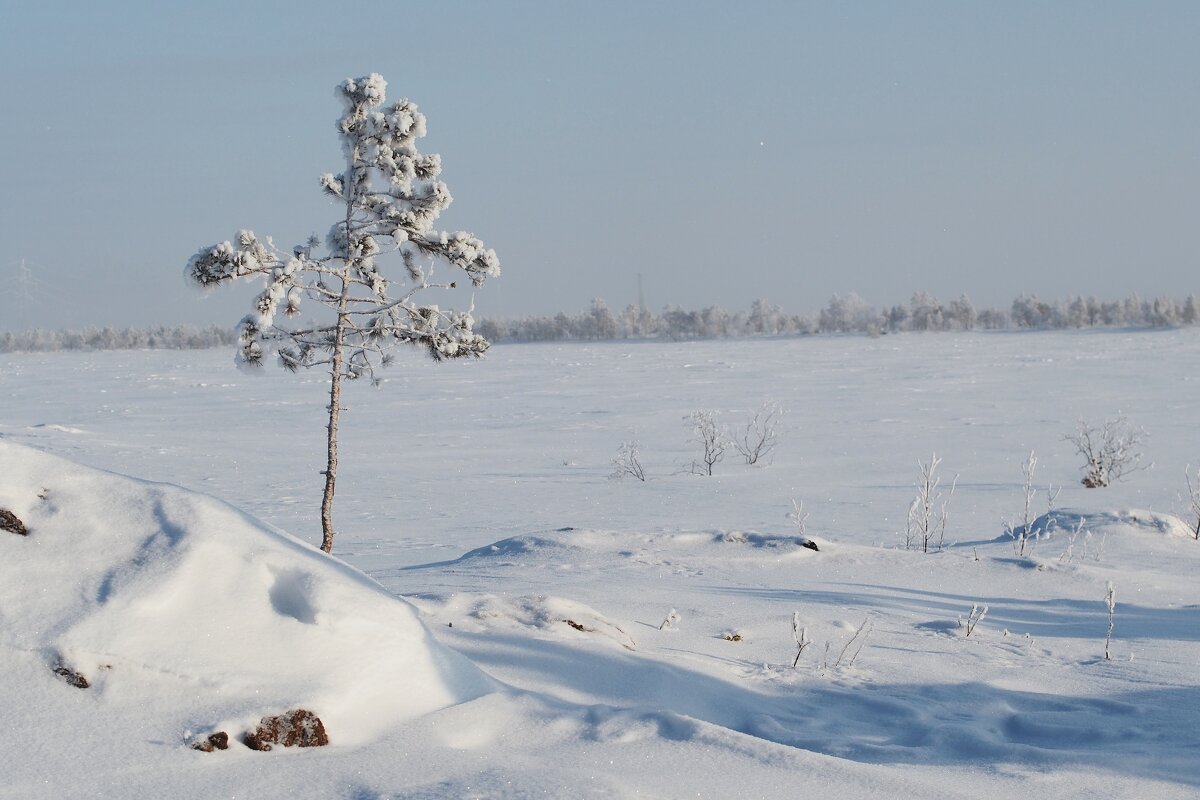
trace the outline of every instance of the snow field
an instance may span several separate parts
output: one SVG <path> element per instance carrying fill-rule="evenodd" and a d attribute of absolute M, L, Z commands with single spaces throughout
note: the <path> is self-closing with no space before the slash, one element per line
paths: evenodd
<path fill-rule="evenodd" d="M 625 796 L 773 797 L 802 788 L 851 796 L 975 797 L 1020 789 L 1051 797 L 1193 797 L 1200 783 L 1196 765 L 1200 607 L 1195 590 L 1200 547 L 1166 515 L 1182 509 L 1183 466 L 1197 463 L 1195 382 L 1200 346 L 1190 331 L 903 336 L 658 344 L 501 346 L 480 364 L 401 363 L 380 392 L 353 386 L 344 418 L 336 554 L 414 604 L 431 634 L 509 688 L 375 731 L 375 739 L 318 753 L 286 753 L 287 775 L 254 754 L 193 763 L 174 740 L 139 741 L 135 756 L 98 745 L 94 771 L 65 770 L 74 788 L 151 786 L 170 777 L 184 796 L 210 796 L 272 781 L 312 797 Z M 86 463 L 205 491 L 310 541 L 316 540 L 323 394 L 319 376 L 268 373 L 255 381 L 231 370 L 229 352 L 8 355 L 0 363 L 1 435 Z M 732 452 L 709 479 L 681 472 L 693 456 L 684 416 L 698 408 L 714 408 L 726 423 L 742 422 L 765 399 L 783 404 L 786 424 L 772 464 L 746 468 Z M 1105 490 L 1078 487 L 1079 461 L 1062 437 L 1080 416 L 1096 421 L 1120 412 L 1148 430 L 1151 468 Z M 898 548 L 919 460 L 937 451 L 946 481 L 958 473 L 944 551 L 927 555 Z M 1021 462 L 1036 449 L 1040 478 L 1061 486 L 1057 528 L 1021 558 L 1001 531 L 1021 511 Z M 21 768 L 12 796 L 29 796 L 50 765 L 70 762 L 53 741 L 38 738 L 42 756 Z M 608 480 L 618 444 L 639 439 L 649 482 Z M 301 628 L 303 586 L 286 582 L 273 617 Z M 799 546 L 787 516 L 793 498 L 804 500 L 818 553 Z M 1105 585 L 1117 590 L 1113 660 L 1104 661 Z M 54 712 L 83 703 L 50 676 L 40 695 Z M 865 619 L 871 628 L 853 666 L 831 662 Z M 793 611 L 815 639 L 794 670 Z M 975 603 L 990 610 L 970 638 L 957 623 Z M 671 608 L 681 617 L 672 629 L 658 630 Z"/>

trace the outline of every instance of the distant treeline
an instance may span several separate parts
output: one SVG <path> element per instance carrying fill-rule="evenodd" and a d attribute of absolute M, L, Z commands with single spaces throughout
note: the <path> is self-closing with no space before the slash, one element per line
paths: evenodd
<path fill-rule="evenodd" d="M 914 294 L 908 304 L 877 310 L 856 294 L 834 295 L 816 317 L 789 314 L 767 300 L 755 300 L 749 312 L 730 312 L 716 305 L 695 312 L 669 306 L 657 314 L 632 304 L 619 313 L 613 313 L 602 300 L 594 300 L 590 308 L 574 315 L 530 316 L 508 320 L 482 319 L 475 330 L 490 340 L 522 342 L 654 338 L 676 340 L 746 336 L 829 333 L 856 333 L 872 335 L 910 331 L 942 331 L 1024 329 L 1060 329 L 1100 327 L 1171 327 L 1200 323 L 1200 301 L 1192 294 L 1182 303 L 1170 298 L 1143 299 L 1135 295 L 1120 301 L 1104 302 L 1092 296 L 1045 302 L 1033 296 L 1019 296 L 1008 309 L 977 308 L 965 294 L 945 304 L 924 292 Z"/>
<path fill-rule="evenodd" d="M 0 331 L 0 352 L 42 352 L 66 350 L 181 349 L 199 349 L 233 345 L 238 336 L 234 328 L 214 326 L 203 328 L 184 325 L 174 327 L 134 328 L 90 327 L 80 330 L 36 330 L 14 333 Z"/>
<path fill-rule="evenodd" d="M 1103 302 L 1092 296 L 1045 302 L 1032 295 L 1018 297 L 1008 309 L 976 308 L 966 295 L 944 304 L 925 292 L 914 294 L 908 304 L 878 310 L 853 293 L 833 296 L 815 317 L 789 314 L 767 300 L 755 300 L 749 312 L 730 312 L 716 305 L 698 311 L 669 306 L 657 314 L 632 304 L 615 315 L 601 299 L 594 300 L 589 309 L 575 314 L 559 313 L 553 316 L 530 316 L 507 320 L 481 319 L 474 329 L 492 342 L 519 342 L 636 339 L 678 340 L 766 335 L 795 335 L 825 333 L 852 333 L 874 335 L 910 331 L 941 331 L 1115 327 L 1170 327 L 1200 324 L 1200 300 L 1191 294 L 1182 303 L 1170 298 L 1143 299 L 1135 295 L 1115 302 Z M 88 328 L 77 331 L 36 330 L 19 333 L 0 332 L 0 352 L 28 351 L 150 349 L 199 349 L 233 345 L 238 337 L 234 329 L 215 326 L 201 328 L 186 326 L 148 328 Z"/>

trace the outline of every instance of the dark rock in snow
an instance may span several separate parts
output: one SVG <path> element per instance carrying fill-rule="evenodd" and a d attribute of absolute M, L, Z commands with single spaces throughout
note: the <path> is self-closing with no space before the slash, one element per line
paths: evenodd
<path fill-rule="evenodd" d="M 0 508 L 0 530 L 8 531 L 15 534 L 24 536 L 28 535 L 28 530 L 22 521 L 13 513 L 6 509 Z"/>
<path fill-rule="evenodd" d="M 216 750 L 227 750 L 229 746 L 229 737 L 227 733 L 223 731 L 218 731 L 202 739 L 198 740 L 191 745 L 192 749 L 207 753 Z"/>
<path fill-rule="evenodd" d="M 287 747 L 309 747 L 329 745 L 329 740 L 322 721 L 313 713 L 304 709 L 297 709 L 272 717 L 263 717 L 255 731 L 246 734 L 243 740 L 246 746 L 254 750 L 269 751 L 276 745 Z"/>
<path fill-rule="evenodd" d="M 85 689 L 90 687 L 89 681 L 81 674 L 66 666 L 61 665 L 54 668 L 53 671 L 62 680 L 66 683 L 77 688 Z"/>

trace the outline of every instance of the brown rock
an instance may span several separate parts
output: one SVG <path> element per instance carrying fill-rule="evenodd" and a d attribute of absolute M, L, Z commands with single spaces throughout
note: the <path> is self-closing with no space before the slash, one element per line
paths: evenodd
<path fill-rule="evenodd" d="M 227 733 L 223 731 L 219 731 L 195 742 L 191 746 L 192 749 L 207 753 L 216 750 L 227 750 L 229 746 L 229 737 Z"/>
<path fill-rule="evenodd" d="M 54 668 L 53 672 L 60 677 L 63 681 L 72 686 L 83 689 L 89 688 L 90 684 L 88 680 L 81 674 L 66 666 L 61 665 Z"/>
<path fill-rule="evenodd" d="M 330 743 L 323 722 L 313 713 L 304 709 L 295 709 L 273 717 L 263 717 L 255 730 L 245 735 L 243 741 L 251 749 L 268 752 L 275 745 L 286 747 L 306 747 L 323 746 Z"/>
<path fill-rule="evenodd" d="M 28 530 L 22 521 L 13 513 L 6 509 L 0 508 L 0 530 L 8 531 L 15 534 L 24 536 L 28 535 Z"/>

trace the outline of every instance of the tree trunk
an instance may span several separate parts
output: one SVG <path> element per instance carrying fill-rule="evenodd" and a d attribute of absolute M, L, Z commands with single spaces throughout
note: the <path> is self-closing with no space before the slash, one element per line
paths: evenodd
<path fill-rule="evenodd" d="M 352 189 L 360 149 L 356 142 L 348 154 L 348 166 L 346 174 L 346 204 L 344 224 L 347 250 L 340 275 L 342 283 L 338 306 L 331 366 L 329 416 L 327 431 L 327 463 L 325 473 L 325 482 L 321 510 L 322 531 L 323 535 L 321 549 L 327 553 L 331 553 L 335 534 L 332 521 L 332 506 L 335 493 L 338 452 L 338 425 L 340 417 L 340 388 L 343 371 L 346 327 L 349 319 L 347 315 L 351 284 L 350 275 L 352 256 L 350 243 L 354 205 Z"/>
<path fill-rule="evenodd" d="M 338 457 L 338 428 L 341 408 L 340 393 L 344 359 L 344 342 L 350 282 L 347 276 L 343 274 L 342 280 L 343 284 L 339 302 L 330 376 L 330 400 L 328 408 L 329 416 L 327 431 L 327 464 L 324 472 L 325 484 L 321 508 L 322 531 L 323 535 L 321 549 L 327 553 L 331 553 L 333 544 L 334 534 L 332 519 L 332 508 L 335 492 Z"/>

